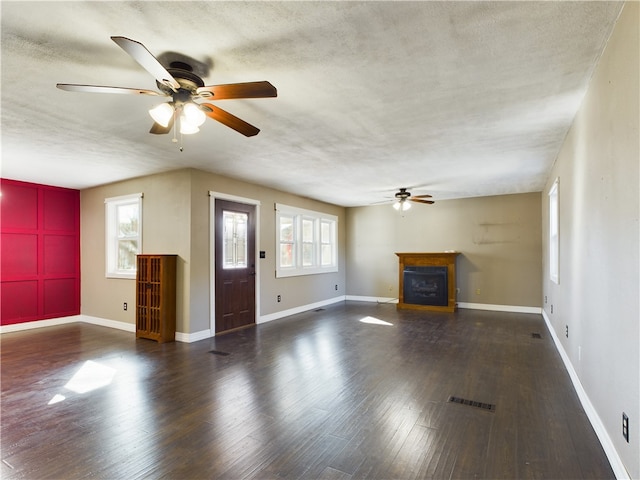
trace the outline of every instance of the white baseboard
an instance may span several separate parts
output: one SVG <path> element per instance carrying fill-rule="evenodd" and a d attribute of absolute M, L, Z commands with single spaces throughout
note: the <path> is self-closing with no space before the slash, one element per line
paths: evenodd
<path fill-rule="evenodd" d="M 478 310 L 496 311 L 505 312 L 518 313 L 522 313 L 541 314 L 543 309 L 539 307 L 519 306 L 506 305 L 486 304 L 474 303 L 458 302 L 458 308 Z"/>
<path fill-rule="evenodd" d="M 136 328 L 134 324 L 95 317 L 84 315 L 80 315 L 79 321 L 96 325 L 108 327 L 135 333 Z M 202 331 L 189 334 L 180 332 L 176 332 L 175 336 L 175 340 L 179 342 L 190 343 L 209 338 L 211 335 L 210 329 L 207 329 Z"/>
<path fill-rule="evenodd" d="M 135 333 L 136 326 L 134 324 L 118 321 L 97 317 L 86 315 L 80 315 L 79 321 L 95 325 L 102 326 Z"/>
<path fill-rule="evenodd" d="M 175 336 L 175 340 L 181 342 L 187 343 L 191 343 L 210 338 L 213 335 L 210 329 L 200 331 L 189 334 L 180 332 L 176 332 Z"/>
<path fill-rule="evenodd" d="M 589 398 L 580 381 L 579 377 L 572 364 L 561 342 L 552 326 L 550 319 L 543 310 L 542 315 L 555 344 L 557 350 L 561 357 L 585 412 L 602 446 L 617 479 L 630 479 L 630 476 L 617 452 L 613 443 L 596 410 L 593 406 Z"/>
<path fill-rule="evenodd" d="M 377 303 L 381 303 L 398 304 L 398 298 L 383 297 L 361 296 L 347 295 L 345 300 L 354 301 L 368 302 Z"/>
<path fill-rule="evenodd" d="M 0 326 L 0 334 L 46 327 L 66 324 L 78 322 L 107 327 L 129 332 L 135 333 L 136 328 L 134 324 L 81 314 L 80 315 L 28 322 L 21 323 L 17 324 Z M 177 332 L 175 337 L 176 341 L 190 343 L 208 338 L 212 335 L 209 329 L 189 334 Z"/>
<path fill-rule="evenodd" d="M 91 324 L 113 328 L 130 332 L 135 333 L 136 329 L 135 325 L 129 323 L 116 321 L 85 315 L 80 315 L 80 321 Z M 175 340 L 179 342 L 190 343 L 209 338 L 211 335 L 210 329 L 206 329 L 201 331 L 189 334 L 188 333 L 176 332 L 175 336 Z"/>
<path fill-rule="evenodd" d="M 62 317 L 50 319 L 33 321 L 0 326 L 0 334 L 27 330 L 46 327 L 59 325 L 78 322 L 81 321 L 81 315 L 73 315 L 75 316 Z"/>
<path fill-rule="evenodd" d="M 543 310 L 539 307 L 501 305 L 460 302 L 456 305 L 460 308 L 480 310 L 497 311 L 517 313 L 526 313 L 541 314 Z M 398 304 L 398 298 L 359 296 L 347 295 L 346 300 L 367 302 L 380 303 L 391 303 Z"/>
<path fill-rule="evenodd" d="M 332 304 L 346 300 L 346 296 L 339 296 L 330 299 L 289 309 L 266 315 L 261 315 L 255 323 L 260 324 L 292 315 L 323 307 Z"/>

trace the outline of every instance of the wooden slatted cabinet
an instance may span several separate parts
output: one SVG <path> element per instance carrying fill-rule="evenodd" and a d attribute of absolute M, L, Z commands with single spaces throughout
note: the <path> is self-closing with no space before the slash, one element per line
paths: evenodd
<path fill-rule="evenodd" d="M 137 255 L 136 302 L 136 337 L 151 339 L 160 342 L 170 342 L 175 340 L 176 320 L 176 271 L 177 255 L 145 255 Z"/>

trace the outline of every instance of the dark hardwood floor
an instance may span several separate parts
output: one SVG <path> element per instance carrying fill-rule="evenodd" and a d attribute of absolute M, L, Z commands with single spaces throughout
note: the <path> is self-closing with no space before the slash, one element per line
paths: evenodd
<path fill-rule="evenodd" d="M 249 478 L 360 479 L 545 478 L 564 479 L 615 478 L 604 453 L 588 421 L 541 316 L 535 315 L 462 310 L 454 314 L 396 311 L 395 306 L 347 302 L 191 344 L 177 343 L 162 344 L 135 338 L 134 334 L 86 324 L 73 324 L 2 335 L 1 457 L 2 479 L 151 478 L 183 479 L 200 478 L 234 479 Z M 451 396 L 485 405 L 450 402 Z"/>

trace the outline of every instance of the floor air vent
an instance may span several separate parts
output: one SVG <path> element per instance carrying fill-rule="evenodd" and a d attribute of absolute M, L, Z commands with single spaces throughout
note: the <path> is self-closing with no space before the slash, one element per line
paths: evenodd
<path fill-rule="evenodd" d="M 532 338 L 537 339 L 541 339 L 542 337 L 540 333 L 532 333 Z"/>
<path fill-rule="evenodd" d="M 229 354 L 230 353 L 215 350 L 211 350 L 213 351 L 208 352 L 217 355 L 224 356 L 228 356 Z"/>
<path fill-rule="evenodd" d="M 491 404 L 474 401 L 461 398 L 453 396 L 449 397 L 449 402 L 461 404 L 475 407 L 480 408 L 494 412 L 495 410 L 495 405 Z"/>

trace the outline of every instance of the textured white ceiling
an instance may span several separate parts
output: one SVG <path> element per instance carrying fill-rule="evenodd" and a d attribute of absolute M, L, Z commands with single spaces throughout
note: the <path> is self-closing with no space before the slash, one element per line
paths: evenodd
<path fill-rule="evenodd" d="M 436 200 L 454 198 L 540 191 L 583 97 L 591 75 L 622 7 L 622 2 L 346 2 L 1 2 L 2 177 L 80 189 L 128 178 L 190 166 L 344 206 L 368 205 L 392 196 L 399 187 L 412 187 L 414 194 L 431 193 Z M 278 98 L 217 101 L 217 105 L 262 129 L 256 137 L 247 138 L 209 119 L 199 134 L 183 137 L 184 151 L 180 152 L 169 136 L 150 135 L 148 109 L 159 101 L 152 97 L 64 92 L 54 87 L 59 82 L 156 89 L 155 80 L 108 37 L 118 34 L 142 42 L 157 58 L 174 51 L 211 66 L 205 85 L 268 80 L 278 89 Z"/>

